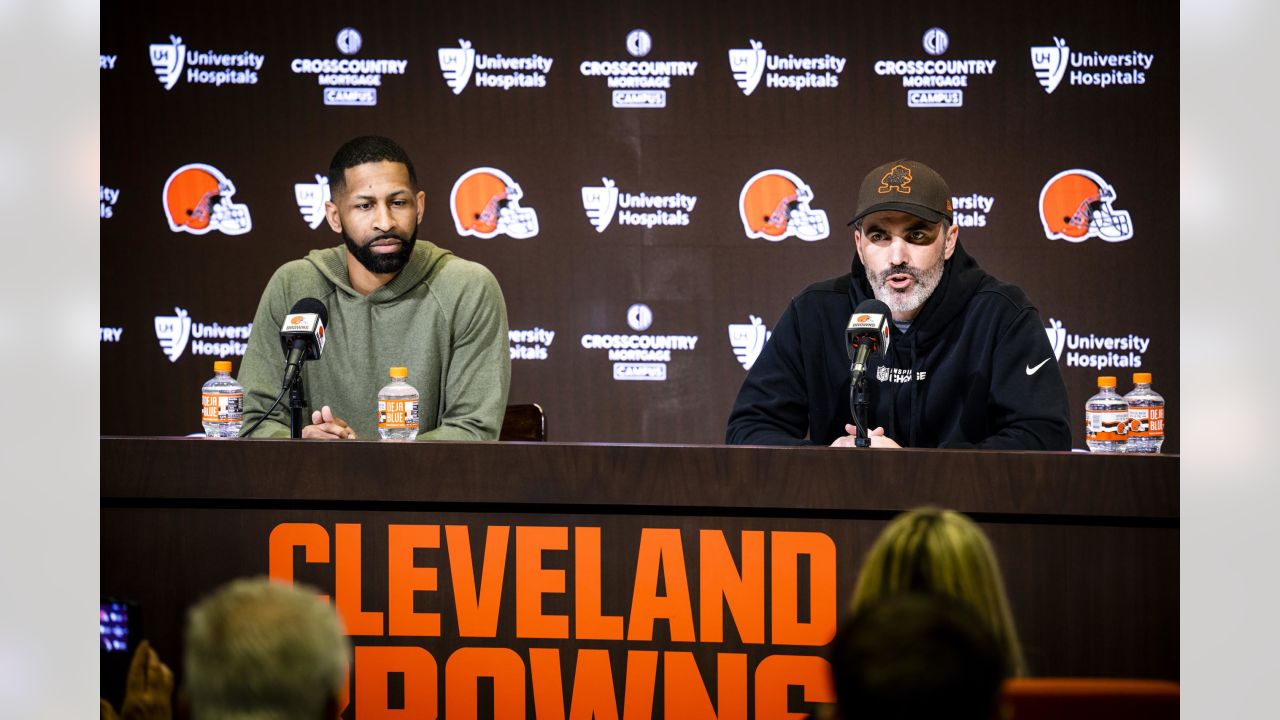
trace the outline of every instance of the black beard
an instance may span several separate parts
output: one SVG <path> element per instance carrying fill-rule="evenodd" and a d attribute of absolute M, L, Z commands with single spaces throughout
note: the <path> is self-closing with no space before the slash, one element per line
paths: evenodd
<path fill-rule="evenodd" d="M 411 256 L 416 240 L 417 227 L 409 239 L 394 233 L 385 233 L 374 238 L 364 245 L 358 245 L 343 229 L 342 234 L 348 252 L 353 256 L 370 272 L 376 274 L 397 273 L 406 266 Z M 372 243 L 383 239 L 395 239 L 400 241 L 401 245 L 400 249 L 394 253 L 384 254 L 374 253 L 371 248 Z"/>

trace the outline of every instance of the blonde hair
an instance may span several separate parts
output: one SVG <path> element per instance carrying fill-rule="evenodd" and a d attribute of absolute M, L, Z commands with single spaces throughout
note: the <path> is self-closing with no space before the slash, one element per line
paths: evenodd
<path fill-rule="evenodd" d="M 1025 676 L 1026 668 L 995 552 L 983 531 L 965 515 L 955 511 L 925 506 L 904 513 L 893 520 L 880 535 L 867 554 L 858 577 L 850 607 L 852 614 L 877 601 L 903 592 L 919 592 L 950 597 L 969 605 L 994 634 L 1004 655 L 1009 676 Z"/>

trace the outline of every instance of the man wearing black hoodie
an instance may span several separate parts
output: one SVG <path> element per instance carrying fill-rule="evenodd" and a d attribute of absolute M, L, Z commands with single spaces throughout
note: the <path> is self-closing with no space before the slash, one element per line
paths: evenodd
<path fill-rule="evenodd" d="M 941 175 L 919 161 L 898 160 L 872 170 L 860 185 L 854 235 L 856 250 L 851 273 L 811 285 L 791 301 L 742 386 L 729 418 L 726 441 L 730 444 L 853 446 L 854 427 L 849 405 L 850 368 L 843 332 L 859 302 L 875 297 L 889 306 L 893 320 L 888 354 L 867 367 L 871 447 L 929 447 L 1067 451 L 1071 445 L 1066 390 L 1039 314 L 1021 289 L 985 273 L 958 243 L 959 228 L 954 226 L 950 190 Z"/>

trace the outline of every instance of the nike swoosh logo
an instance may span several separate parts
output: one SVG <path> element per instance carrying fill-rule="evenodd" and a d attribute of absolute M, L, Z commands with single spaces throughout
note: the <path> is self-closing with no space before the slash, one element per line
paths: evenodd
<path fill-rule="evenodd" d="M 1046 358 L 1045 360 L 1033 367 L 1029 365 L 1026 368 L 1026 374 L 1030 376 L 1036 373 L 1044 364 L 1048 362 L 1052 358 Z"/>

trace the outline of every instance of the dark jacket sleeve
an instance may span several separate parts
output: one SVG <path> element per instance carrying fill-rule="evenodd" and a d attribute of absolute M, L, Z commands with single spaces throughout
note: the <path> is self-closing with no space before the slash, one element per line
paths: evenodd
<path fill-rule="evenodd" d="M 808 407 L 797 313 L 794 300 L 789 305 L 744 381 L 729 417 L 726 438 L 727 444 L 780 445 L 808 445 Z"/>
<path fill-rule="evenodd" d="M 1056 358 L 1037 312 L 1033 307 L 1026 307 L 1018 314 L 995 348 L 991 368 L 992 376 L 987 412 L 993 434 L 973 445 L 965 443 L 944 443 L 941 447 L 1010 450 L 1071 450 L 1071 437 L 1067 393 Z"/>

